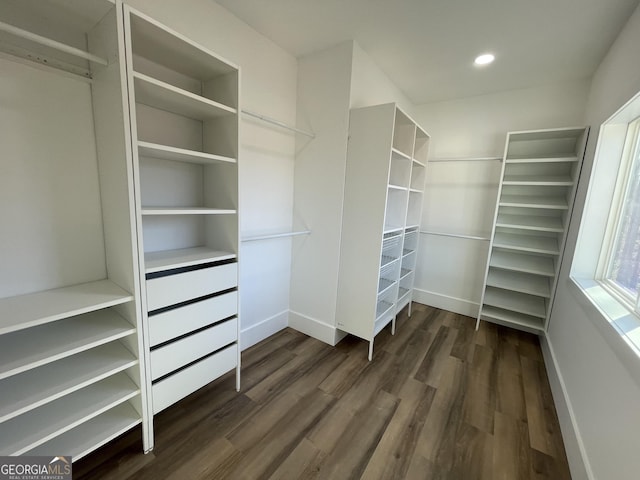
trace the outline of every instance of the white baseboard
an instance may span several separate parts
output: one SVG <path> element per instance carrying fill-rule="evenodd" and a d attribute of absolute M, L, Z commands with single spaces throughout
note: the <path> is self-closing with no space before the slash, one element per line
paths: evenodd
<path fill-rule="evenodd" d="M 242 351 L 267 338 L 288 326 L 288 309 L 258 323 L 241 330 L 240 335 L 240 347 Z"/>
<path fill-rule="evenodd" d="M 552 345 L 546 333 L 540 336 L 542 352 L 547 373 L 553 396 L 555 406 L 558 416 L 572 478 L 577 479 L 584 478 L 590 480 L 595 480 L 580 433 L 571 402 L 568 396 L 565 383 L 557 362 Z"/>
<path fill-rule="evenodd" d="M 414 288 L 413 295 L 413 300 L 419 303 L 467 316 L 474 318 L 478 317 L 479 308 L 479 304 L 476 302 L 449 296 L 434 292 Z"/>
<path fill-rule="evenodd" d="M 293 311 L 289 311 L 289 327 L 330 345 L 335 346 L 340 340 L 346 336 L 346 333 L 339 330 L 334 326 L 320 321 Z"/>

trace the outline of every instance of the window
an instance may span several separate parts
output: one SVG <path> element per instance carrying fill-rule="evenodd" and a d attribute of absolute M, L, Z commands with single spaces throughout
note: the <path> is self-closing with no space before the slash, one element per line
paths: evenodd
<path fill-rule="evenodd" d="M 576 288 L 577 299 L 584 308 L 585 315 L 602 333 L 622 359 L 632 358 L 635 366 L 640 358 L 640 92 L 600 126 L 594 159 L 590 175 L 588 191 L 573 259 L 570 276 Z"/>
<path fill-rule="evenodd" d="M 636 119 L 629 124 L 623 151 L 610 216 L 606 230 L 608 234 L 608 239 L 601 253 L 599 277 L 603 284 L 615 294 L 633 310 L 638 311 L 640 287 L 640 150 L 639 137 L 640 120 Z"/>

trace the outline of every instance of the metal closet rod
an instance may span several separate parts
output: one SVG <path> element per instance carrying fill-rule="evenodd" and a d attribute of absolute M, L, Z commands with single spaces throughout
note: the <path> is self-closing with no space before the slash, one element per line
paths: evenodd
<path fill-rule="evenodd" d="M 256 236 L 251 236 L 241 239 L 241 242 L 248 242 L 252 241 L 272 239 L 277 238 L 290 237 L 302 235 L 307 235 L 311 234 L 311 230 L 305 230 L 303 231 L 284 232 L 282 233 L 271 234 Z"/>
<path fill-rule="evenodd" d="M 429 163 L 452 162 L 462 162 L 485 161 L 502 161 L 502 157 L 496 157 L 470 157 L 448 158 L 440 158 L 428 159 Z"/>
<path fill-rule="evenodd" d="M 241 109 L 242 113 L 249 116 L 256 118 L 263 121 L 280 127 L 289 130 L 306 136 L 311 138 L 315 138 L 315 134 L 288 125 L 280 121 L 270 117 L 247 110 Z"/>
<path fill-rule="evenodd" d="M 422 234 L 450 237 L 467 239 L 474 240 L 485 241 L 489 241 L 490 239 L 489 237 L 477 236 L 474 235 L 460 234 L 443 232 L 420 230 L 421 235 Z"/>

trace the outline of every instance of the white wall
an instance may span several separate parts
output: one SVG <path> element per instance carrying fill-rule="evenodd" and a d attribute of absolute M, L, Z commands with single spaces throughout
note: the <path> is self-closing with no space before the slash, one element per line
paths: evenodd
<path fill-rule="evenodd" d="M 368 55 L 357 43 L 353 42 L 353 52 L 351 86 L 350 108 L 356 108 L 388 103 L 394 102 L 410 116 L 413 114 L 413 105 L 410 101 L 404 94 L 373 61 Z"/>
<path fill-rule="evenodd" d="M 297 66 L 296 59 L 213 1 L 207 0 L 184 0 L 180 2 L 165 0 L 127 0 L 129 4 L 240 66 L 241 70 L 241 104 L 243 108 L 275 118 L 291 125 L 295 125 Z M 267 233 L 290 231 L 292 224 L 295 136 L 286 131 L 243 116 L 241 126 L 239 171 L 240 169 L 240 223 L 241 237 Z M 243 242 L 240 251 L 241 342 L 242 349 L 285 327 L 288 322 L 291 239 Z"/>
<path fill-rule="evenodd" d="M 589 84 L 588 80 L 564 84 L 504 92 L 418 106 L 414 108 L 414 118 L 431 136 L 430 159 L 477 157 L 502 157 L 507 131 L 582 125 Z M 423 211 L 422 230 L 427 232 L 460 234 L 488 238 L 491 233 L 501 167 L 501 162 L 494 160 L 472 160 L 463 162 L 428 162 L 427 183 Z M 488 241 L 423 234 L 421 238 L 414 297 L 417 301 L 470 316 L 477 316 L 484 279 L 488 249 Z"/>
<path fill-rule="evenodd" d="M 640 64 L 637 60 L 638 45 L 640 45 L 640 8 L 631 17 L 594 76 L 589 96 L 585 123 L 592 127 L 566 250 L 548 333 L 546 358 L 569 459 L 574 479 L 590 478 L 608 480 L 638 479 L 640 469 L 640 457 L 636 449 L 640 441 L 640 387 L 627 368 L 637 371 L 640 365 L 637 361 L 633 365 L 622 361 L 616 348 L 592 323 L 604 321 L 599 314 L 580 300 L 580 294 L 571 285 L 568 276 L 576 242 L 580 218 L 584 207 L 587 185 L 592 166 L 599 126 L 640 89 Z"/>
<path fill-rule="evenodd" d="M 313 131 L 317 137 L 313 141 L 299 135 L 296 150 L 294 213 L 294 229 L 311 229 L 311 235 L 294 239 L 291 281 L 291 301 L 290 326 L 332 345 L 343 336 L 335 328 L 335 320 L 339 267 L 340 242 L 346 163 L 349 108 L 395 102 L 411 115 L 412 104 L 357 44 L 350 41 L 298 59 L 298 127 Z"/>
<path fill-rule="evenodd" d="M 350 41 L 325 50 L 300 58 L 298 62 L 298 127 L 310 130 L 317 136 L 313 139 L 298 136 L 295 166 L 294 225 L 295 229 L 310 229 L 312 234 L 294 238 L 291 280 L 291 307 L 290 322 L 292 327 L 330 344 L 335 343 L 335 311 L 336 307 L 342 207 L 345 175 L 352 55 L 353 49 Z"/>

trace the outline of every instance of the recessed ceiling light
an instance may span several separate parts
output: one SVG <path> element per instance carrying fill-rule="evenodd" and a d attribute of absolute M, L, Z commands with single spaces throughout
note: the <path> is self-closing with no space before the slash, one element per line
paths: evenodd
<path fill-rule="evenodd" d="M 479 66 L 486 65 L 492 63 L 495 59 L 495 55 L 488 53 L 487 54 L 483 54 L 478 56 L 475 60 L 474 63 L 477 65 L 481 65 Z"/>

